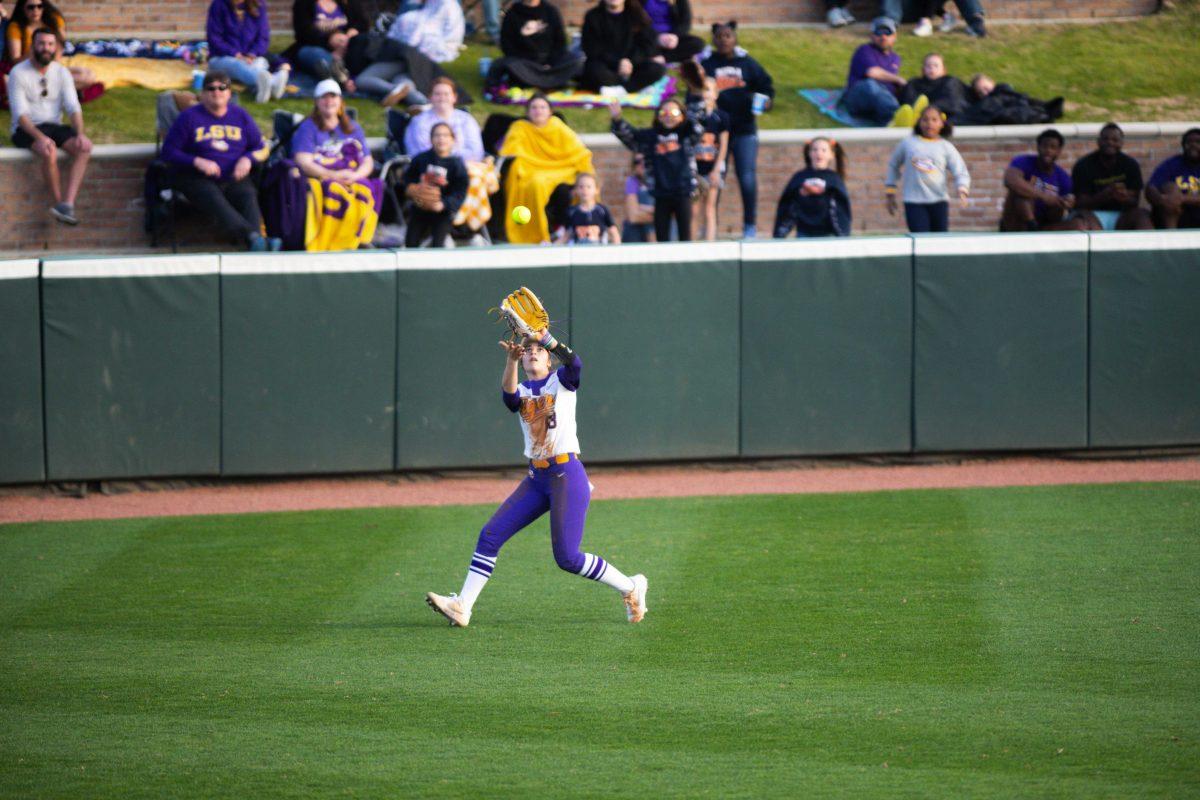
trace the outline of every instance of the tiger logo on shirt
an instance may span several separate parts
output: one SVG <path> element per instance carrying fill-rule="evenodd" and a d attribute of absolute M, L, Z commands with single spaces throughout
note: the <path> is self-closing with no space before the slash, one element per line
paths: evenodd
<path fill-rule="evenodd" d="M 532 457 L 542 458 L 553 454 L 548 432 L 556 427 L 555 398 L 553 394 L 522 397 L 519 412 L 521 419 L 528 425 Z"/>

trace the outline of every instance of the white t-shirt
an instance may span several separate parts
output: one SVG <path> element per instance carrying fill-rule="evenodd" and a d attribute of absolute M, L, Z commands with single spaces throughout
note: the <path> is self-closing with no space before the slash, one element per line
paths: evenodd
<path fill-rule="evenodd" d="M 63 114 L 69 116 L 82 110 L 69 68 L 56 61 L 49 64 L 44 75 L 37 68 L 32 59 L 26 59 L 13 68 L 9 76 L 8 90 L 10 106 L 12 111 L 10 133 L 14 133 L 19 127 L 19 117 L 27 114 L 34 126 L 46 123 L 61 123 Z"/>
<path fill-rule="evenodd" d="M 569 453 L 579 453 L 576 419 L 576 390 L 564 385 L 561 374 L 565 372 L 566 367 L 553 372 L 542 381 L 526 381 L 519 384 L 517 394 L 519 401 L 518 413 L 525 444 L 524 454 L 527 459 L 547 460 L 559 455 Z"/>

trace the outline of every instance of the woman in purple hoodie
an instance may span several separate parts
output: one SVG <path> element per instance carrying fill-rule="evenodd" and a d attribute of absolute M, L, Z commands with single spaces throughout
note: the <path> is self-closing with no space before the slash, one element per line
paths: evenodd
<path fill-rule="evenodd" d="M 289 69 L 286 63 L 272 75 L 267 57 L 270 35 L 267 9 L 264 0 L 212 0 L 208 14 L 206 32 L 209 49 L 209 68 L 227 73 L 238 82 L 255 91 L 255 102 L 262 103 L 282 97 L 288 83 Z"/>

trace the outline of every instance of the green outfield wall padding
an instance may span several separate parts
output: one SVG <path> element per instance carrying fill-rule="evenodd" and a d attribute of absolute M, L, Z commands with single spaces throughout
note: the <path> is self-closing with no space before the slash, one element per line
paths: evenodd
<path fill-rule="evenodd" d="M 746 245 L 743 249 L 742 284 L 741 455 L 768 456 L 892 452 L 908 452 L 911 447 L 912 241 L 905 236 L 873 239 L 811 240 Z"/>
<path fill-rule="evenodd" d="M 222 256 L 223 406 L 222 413 L 223 475 L 238 475 L 374 471 L 391 469 L 393 461 L 395 363 L 395 256 L 389 252 L 375 253 L 248 255 Z"/>
<path fill-rule="evenodd" d="M 45 463 L 43 427 L 40 304 L 38 278 L 38 260 L 0 261 L 0 484 L 43 481 L 45 477 Z"/>
<path fill-rule="evenodd" d="M 570 340 L 569 252 L 564 249 L 513 248 L 491 251 L 481 258 L 478 251 L 428 251 L 416 254 L 400 252 L 398 329 L 396 466 L 400 469 L 523 464 L 523 441 L 518 419 L 502 402 L 500 384 L 506 357 L 498 342 L 509 333 L 496 312 L 489 313 L 510 292 L 523 285 L 534 291 L 550 313 L 555 334 Z"/>
<path fill-rule="evenodd" d="M 200 255 L 140 258 L 55 260 L 43 261 L 43 326 L 45 365 L 47 477 L 51 480 L 99 479 L 143 476 L 216 475 L 219 469 L 220 369 L 219 332 L 219 281 L 217 257 Z"/>
<path fill-rule="evenodd" d="M 741 247 L 735 242 L 621 246 L 617 248 L 576 247 L 572 250 L 571 307 L 572 345 L 576 347 L 584 364 L 578 406 L 579 434 L 584 461 L 703 458 L 736 456 L 738 451 L 739 268 Z"/>
<path fill-rule="evenodd" d="M 1082 448 L 1087 446 L 1087 236 L 1082 233 L 915 238 L 914 448 L 922 451 Z"/>
<path fill-rule="evenodd" d="M 1173 232 L 1093 234 L 1091 254 L 1091 405 L 1090 430 L 1092 447 L 1200 444 L 1200 232 Z"/>

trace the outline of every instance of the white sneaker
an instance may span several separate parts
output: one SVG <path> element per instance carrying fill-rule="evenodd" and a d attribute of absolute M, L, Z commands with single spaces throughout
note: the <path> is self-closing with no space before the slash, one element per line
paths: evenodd
<path fill-rule="evenodd" d="M 939 27 L 939 31 L 942 33 L 950 33 L 957 27 L 957 19 L 954 13 L 947 10 L 943 15 L 942 21 Z"/>
<path fill-rule="evenodd" d="M 611 86 L 602 86 L 599 93 L 603 97 L 612 99 L 614 98 L 618 99 L 623 98 L 628 95 L 628 92 L 623 85 L 613 85 Z"/>
<path fill-rule="evenodd" d="M 257 103 L 265 103 L 269 101 L 271 97 L 272 87 L 272 77 L 270 73 L 264 70 L 259 70 L 256 74 L 256 94 L 255 99 Z"/>
<path fill-rule="evenodd" d="M 856 23 L 856 18 L 852 14 L 846 6 L 841 8 L 842 17 L 846 25 L 850 25 Z"/>
<path fill-rule="evenodd" d="M 930 37 L 933 33 L 933 28 L 931 20 L 928 18 L 922 18 L 912 32 L 915 37 Z"/>
<path fill-rule="evenodd" d="M 836 7 L 832 7 L 827 13 L 827 23 L 832 28 L 838 28 L 847 25 L 843 9 Z"/>
<path fill-rule="evenodd" d="M 427 604 L 433 609 L 447 618 L 452 626 L 465 627 L 469 625 L 471 613 L 463 609 L 461 602 L 455 593 L 445 597 L 429 591 L 426 597 Z"/>
<path fill-rule="evenodd" d="M 647 612 L 646 597 L 648 583 L 646 577 L 640 573 L 631 577 L 635 588 L 630 592 L 622 596 L 627 610 L 627 618 L 630 623 L 636 623 L 641 621 Z"/>
<path fill-rule="evenodd" d="M 285 69 L 280 69 L 272 75 L 271 94 L 271 99 L 280 99 L 285 95 L 290 75 L 290 71 Z"/>

